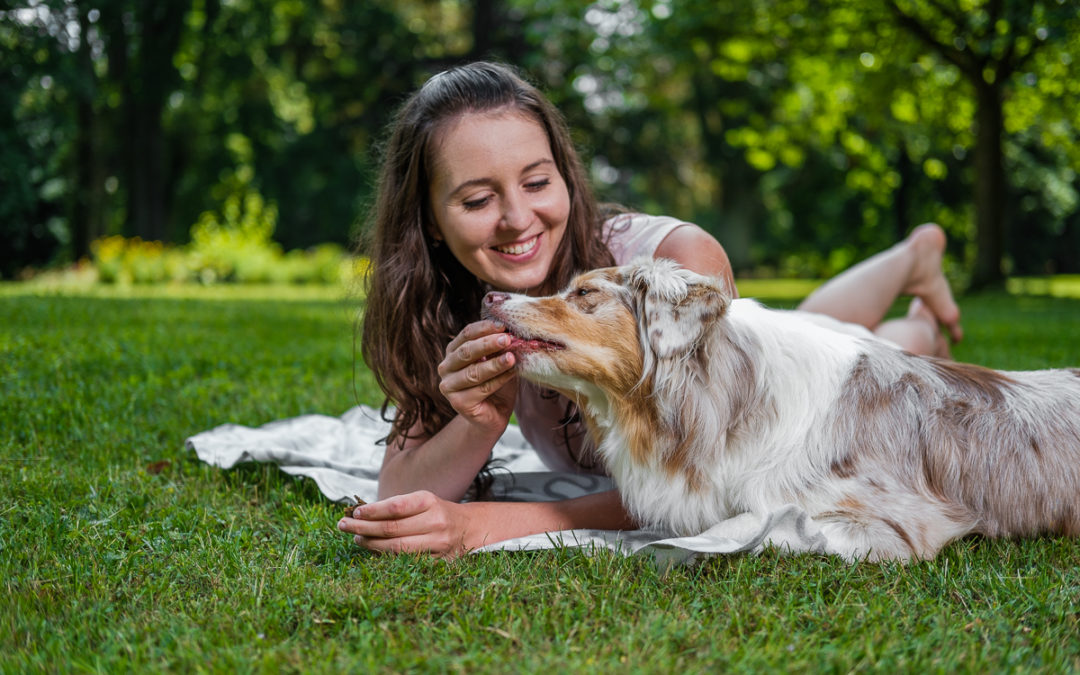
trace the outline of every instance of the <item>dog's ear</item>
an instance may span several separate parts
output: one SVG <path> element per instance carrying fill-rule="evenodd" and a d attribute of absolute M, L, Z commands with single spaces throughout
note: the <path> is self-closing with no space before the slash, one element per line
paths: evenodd
<path fill-rule="evenodd" d="M 658 359 L 677 357 L 690 353 L 704 338 L 713 324 L 724 315 L 731 300 L 720 281 L 678 267 L 674 262 L 666 260 L 650 260 L 631 263 L 626 272 L 630 287 L 635 290 L 640 331 Z"/>

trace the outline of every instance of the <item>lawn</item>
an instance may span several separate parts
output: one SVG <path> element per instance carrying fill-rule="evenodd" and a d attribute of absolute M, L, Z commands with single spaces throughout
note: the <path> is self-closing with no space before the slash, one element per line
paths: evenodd
<path fill-rule="evenodd" d="M 183 447 L 186 436 L 227 421 L 251 425 L 308 412 L 339 414 L 357 402 L 378 403 L 377 389 L 353 350 L 355 303 L 330 290 L 214 289 L 61 292 L 0 285 L 0 571 L 5 586 L 0 614 L 0 672 L 165 670 L 362 672 L 369 671 L 765 671 L 1058 671 L 1080 669 L 1080 541 L 1050 538 L 1015 543 L 971 538 L 950 546 L 937 560 L 909 565 L 844 564 L 822 556 L 733 556 L 663 572 L 646 559 L 569 550 L 476 555 L 448 564 L 414 556 L 376 557 L 360 551 L 334 529 L 341 507 L 326 501 L 312 483 L 261 465 L 224 471 L 201 464 Z M 990 294 L 961 299 L 968 339 L 954 351 L 961 360 L 1014 369 L 1080 365 L 1080 298 Z"/>

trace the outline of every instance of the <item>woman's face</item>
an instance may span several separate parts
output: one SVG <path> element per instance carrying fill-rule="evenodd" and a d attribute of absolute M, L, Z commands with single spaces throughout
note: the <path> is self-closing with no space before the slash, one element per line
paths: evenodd
<path fill-rule="evenodd" d="M 538 122 L 516 111 L 502 111 L 466 114 L 451 122 L 434 140 L 430 197 L 437 232 L 433 233 L 473 275 L 497 289 L 507 291 L 529 292 L 538 290 L 547 277 L 556 251 L 565 233 L 571 201 L 565 181 L 556 167 L 546 132 Z"/>

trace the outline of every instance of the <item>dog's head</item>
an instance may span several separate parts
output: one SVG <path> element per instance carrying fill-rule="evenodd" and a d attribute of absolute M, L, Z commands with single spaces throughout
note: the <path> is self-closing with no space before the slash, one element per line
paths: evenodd
<path fill-rule="evenodd" d="M 483 316 L 501 322 L 514 337 L 510 350 L 517 354 L 520 371 L 529 379 L 569 394 L 621 396 L 638 387 L 660 362 L 685 360 L 697 353 L 731 301 L 719 280 L 692 273 L 667 260 L 638 260 L 626 266 L 602 269 L 579 275 L 560 294 L 539 298 L 497 292 L 489 293 L 483 301 Z"/>

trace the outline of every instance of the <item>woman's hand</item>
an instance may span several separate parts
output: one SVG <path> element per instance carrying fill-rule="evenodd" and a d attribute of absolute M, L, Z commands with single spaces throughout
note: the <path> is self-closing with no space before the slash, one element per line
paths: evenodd
<path fill-rule="evenodd" d="M 462 504 L 442 499 L 428 491 L 412 492 L 356 507 L 353 518 L 343 517 L 338 524 L 339 530 L 353 535 L 357 544 L 372 551 L 393 553 L 423 552 L 447 559 L 452 559 L 486 545 L 513 538 L 539 533 L 581 528 L 624 530 L 638 527 L 624 507 L 617 491 L 610 490 L 571 499 L 551 502 L 474 502 Z"/>
<path fill-rule="evenodd" d="M 458 414 L 470 422 L 486 428 L 505 427 L 513 410 L 517 392 L 514 354 L 505 351 L 510 343 L 510 337 L 501 325 L 484 319 L 468 325 L 448 344 L 443 361 L 439 364 L 440 390 Z"/>
<path fill-rule="evenodd" d="M 338 523 L 339 530 L 353 534 L 356 544 L 373 551 L 395 553 L 410 552 L 427 552 L 441 558 L 453 559 L 484 543 L 470 541 L 469 519 L 465 513 L 469 506 L 441 499 L 429 491 L 416 491 L 357 507 L 354 511 L 354 518 L 344 517 Z"/>

